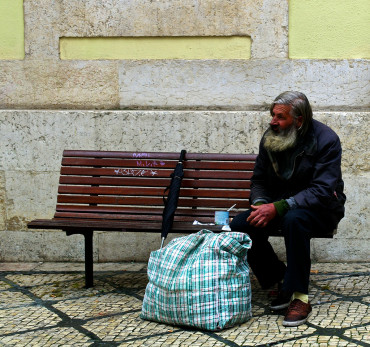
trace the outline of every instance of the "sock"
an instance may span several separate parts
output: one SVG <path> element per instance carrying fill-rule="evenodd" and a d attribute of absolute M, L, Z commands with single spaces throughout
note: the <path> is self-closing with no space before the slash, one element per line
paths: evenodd
<path fill-rule="evenodd" d="M 294 292 L 292 298 L 292 300 L 297 299 L 298 299 L 305 303 L 308 303 L 308 294 L 304 294 L 299 292 Z"/>

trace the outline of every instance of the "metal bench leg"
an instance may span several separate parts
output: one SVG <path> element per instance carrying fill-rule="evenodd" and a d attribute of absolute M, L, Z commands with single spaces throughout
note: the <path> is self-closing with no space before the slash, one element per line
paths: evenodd
<path fill-rule="evenodd" d="M 85 243 L 85 287 L 88 288 L 93 287 L 93 231 L 89 231 L 91 232 L 86 232 L 84 233 Z"/>

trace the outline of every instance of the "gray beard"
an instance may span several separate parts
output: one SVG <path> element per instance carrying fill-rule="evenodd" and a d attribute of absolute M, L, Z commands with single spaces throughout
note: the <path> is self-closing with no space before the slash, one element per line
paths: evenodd
<path fill-rule="evenodd" d="M 274 152 L 281 152 L 290 148 L 294 147 L 297 141 L 297 135 L 298 131 L 294 125 L 294 124 L 288 129 L 284 130 L 279 133 L 275 133 L 271 128 L 266 133 L 264 139 L 264 145 L 265 149 Z"/>

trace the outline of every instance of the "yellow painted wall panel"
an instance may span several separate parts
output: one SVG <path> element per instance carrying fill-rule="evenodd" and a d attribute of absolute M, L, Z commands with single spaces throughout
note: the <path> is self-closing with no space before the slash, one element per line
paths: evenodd
<path fill-rule="evenodd" d="M 251 51 L 251 42 L 250 37 L 226 36 L 224 37 L 110 37 L 80 38 L 64 37 L 60 39 L 60 55 L 61 59 L 71 60 L 92 60 L 115 59 L 135 59 L 139 60 L 152 59 L 250 59 Z"/>
<path fill-rule="evenodd" d="M 289 57 L 293 59 L 370 59 L 370 0 L 289 0 Z"/>
<path fill-rule="evenodd" d="M 23 0 L 0 0 L 0 59 L 15 60 L 20 59 L 24 59 L 25 54 L 24 47 L 24 29 L 23 6 Z"/>

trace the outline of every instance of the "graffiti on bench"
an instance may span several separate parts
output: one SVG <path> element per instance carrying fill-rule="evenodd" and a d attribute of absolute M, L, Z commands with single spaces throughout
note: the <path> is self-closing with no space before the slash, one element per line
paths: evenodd
<path fill-rule="evenodd" d="M 158 175 L 158 172 L 155 170 L 136 169 L 135 169 L 115 169 L 114 171 L 116 175 L 125 176 L 143 177 L 144 176 L 154 176 Z"/>
<path fill-rule="evenodd" d="M 125 176 L 141 177 L 146 176 L 154 176 L 158 175 L 158 171 L 154 170 L 140 169 L 136 169 L 128 168 L 126 169 L 115 169 L 114 171 L 116 175 Z M 153 160 L 137 160 L 136 162 L 136 166 L 139 167 L 147 168 L 154 167 L 160 167 L 165 165 L 165 162 L 160 160 L 161 161 Z M 148 153 L 133 153 L 133 158 L 141 159 L 144 158 L 150 158 L 150 154 Z"/>

